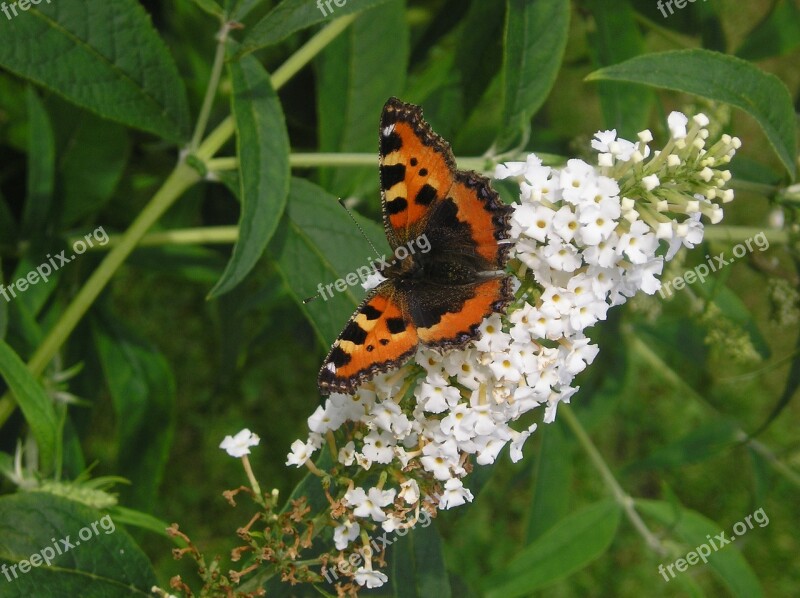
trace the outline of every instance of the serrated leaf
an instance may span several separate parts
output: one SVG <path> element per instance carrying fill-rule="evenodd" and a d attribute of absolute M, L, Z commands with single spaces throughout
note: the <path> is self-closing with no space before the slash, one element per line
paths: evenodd
<path fill-rule="evenodd" d="M 116 417 L 118 456 L 118 473 L 131 480 L 131 486 L 123 490 L 123 494 L 128 496 L 127 504 L 145 509 L 151 509 L 163 475 L 175 426 L 175 382 L 165 358 L 142 340 L 136 337 L 117 320 L 101 313 L 92 316 L 91 326 L 96 350 L 109 387 Z"/>
<path fill-rule="evenodd" d="M 749 33 L 735 54 L 740 58 L 753 61 L 786 54 L 790 52 L 800 44 L 800 10 L 797 6 L 795 0 L 779 0 L 765 18 Z"/>
<path fill-rule="evenodd" d="M 595 65 L 600 67 L 614 64 L 641 54 L 644 49 L 644 44 L 636 19 L 635 13 L 628 1 L 612 0 L 595 0 L 587 5 L 594 18 L 596 29 L 591 38 L 589 48 L 593 55 Z M 654 98 L 653 91 L 642 86 L 620 82 L 599 82 L 598 89 L 601 106 L 603 110 L 605 126 L 611 129 L 616 129 L 619 136 L 630 138 L 646 127 Z"/>
<path fill-rule="evenodd" d="M 604 553 L 610 545 L 616 533 L 621 517 L 621 509 L 617 503 L 611 500 L 605 500 L 584 508 L 560 521 L 523 550 L 502 570 L 492 573 L 484 584 L 487 598 L 509 598 L 528 595 L 532 592 L 557 581 L 581 569 Z"/>
<path fill-rule="evenodd" d="M 429 597 L 448 598 L 452 593 L 445 564 L 441 537 L 429 518 L 428 525 L 419 524 L 403 537 L 394 536 L 395 540 L 390 548 L 391 564 L 390 579 L 394 598 L 425 598 Z"/>
<path fill-rule="evenodd" d="M 57 416 L 52 402 L 45 392 L 41 385 L 31 374 L 23 362 L 10 346 L 4 341 L 0 340 L 0 373 L 8 386 L 14 394 L 14 398 L 22 413 L 38 445 L 41 467 L 46 472 L 52 471 L 58 458 L 60 438 Z"/>
<path fill-rule="evenodd" d="M 2 579 L 2 596 L 10 598 L 28 598 L 32 596 L 138 597 L 143 598 L 151 596 L 150 588 L 157 584 L 157 579 L 147 558 L 126 531 L 117 527 L 113 518 L 77 502 L 41 492 L 30 492 L 0 497 L 0 562 L 12 580 Z M 31 567 L 31 555 L 38 555 L 39 566 Z M 54 546 L 54 539 L 63 553 L 59 554 Z"/>
<path fill-rule="evenodd" d="M 744 598 L 757 598 L 764 595 L 761 585 L 747 562 L 734 544 L 723 546 L 714 552 L 709 545 L 708 535 L 713 538 L 720 533 L 720 526 L 697 512 L 679 507 L 677 512 L 674 504 L 661 501 L 638 499 L 635 506 L 642 514 L 653 518 L 669 528 L 671 532 L 683 541 L 689 551 L 693 551 L 702 544 L 709 547 L 708 566 L 729 589 L 733 596 Z M 753 534 L 757 533 L 758 526 L 747 533 Z M 730 538 L 732 534 L 726 531 L 726 538 Z M 703 562 L 699 561 L 696 567 L 701 566 Z M 681 576 L 681 571 L 675 573 Z"/>
<path fill-rule="evenodd" d="M 409 51 L 408 29 L 405 20 L 403 0 L 393 0 L 360 14 L 349 29 L 332 42 L 320 56 L 317 65 L 318 86 L 317 105 L 320 152 L 374 152 L 378 142 L 378 126 L 381 110 L 388 97 L 401 93 L 404 87 Z M 328 191 L 345 198 L 356 192 L 360 185 L 375 189 L 377 180 L 377 154 L 375 167 L 321 169 L 320 182 Z"/>
<path fill-rule="evenodd" d="M 570 16 L 570 0 L 508 0 L 505 31 L 503 131 L 501 140 L 512 138 L 522 130 L 535 112 L 542 106 L 555 82 L 566 47 Z"/>
<path fill-rule="evenodd" d="M 239 55 L 247 54 L 261 48 L 279 43 L 293 33 L 330 19 L 335 19 L 376 6 L 389 0 L 348 0 L 340 6 L 333 0 L 323 0 L 322 4 L 324 11 L 318 7 L 318 3 L 306 0 L 284 0 L 252 27 L 243 41 L 239 50 Z"/>
<path fill-rule="evenodd" d="M 239 236 L 230 260 L 221 278 L 209 293 L 209 299 L 228 292 L 241 282 L 259 260 L 277 227 L 286 204 L 290 177 L 289 152 L 289 140 L 281 104 L 271 84 L 269 75 L 255 57 L 245 57 L 228 63 L 233 91 L 231 101 L 237 132 L 237 153 L 239 160 L 241 211 L 239 223 Z"/>
<path fill-rule="evenodd" d="M 3 27 L 3 42 L 0 46 L 0 65 L 9 70 L 101 116 L 173 141 L 185 139 L 189 133 L 188 105 L 182 80 L 167 48 L 154 29 L 148 15 L 139 2 L 132 0 L 116 0 L 112 3 L 87 0 L 71 0 L 67 2 L 41 3 L 18 15 L 11 24 Z"/>
<path fill-rule="evenodd" d="M 344 292 L 338 292 L 333 285 L 337 280 L 368 266 L 376 257 L 347 214 L 337 202 L 337 198 L 316 185 L 302 179 L 292 178 L 287 209 L 282 223 L 275 235 L 269 249 L 276 266 L 290 293 L 308 318 L 322 344 L 327 345 L 335 339 L 365 294 L 359 283 L 347 285 Z M 356 216 L 365 233 L 379 251 L 389 256 L 388 244 L 380 226 L 375 223 Z M 317 293 L 321 290 L 325 294 L 307 304 L 301 301 Z"/>
<path fill-rule="evenodd" d="M 732 105 L 746 112 L 758 122 L 778 156 L 793 179 L 796 175 L 795 158 L 797 154 L 796 137 L 796 122 L 792 98 L 784 83 L 775 76 L 762 71 L 747 61 L 715 52 L 699 49 L 691 49 L 648 54 L 593 72 L 586 79 L 590 81 L 611 80 L 638 83 L 696 95 Z"/>

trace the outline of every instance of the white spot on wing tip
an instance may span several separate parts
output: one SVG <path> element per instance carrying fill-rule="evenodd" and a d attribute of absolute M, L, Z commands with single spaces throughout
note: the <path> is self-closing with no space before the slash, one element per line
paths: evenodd
<path fill-rule="evenodd" d="M 392 124 L 388 126 L 384 128 L 383 127 L 382 133 L 384 137 L 388 137 L 394 130 L 395 126 L 396 125 Z"/>
<path fill-rule="evenodd" d="M 330 363 L 326 364 L 325 369 L 331 372 L 335 373 L 336 369 L 336 367 L 334 363 L 332 362 L 328 362 Z"/>

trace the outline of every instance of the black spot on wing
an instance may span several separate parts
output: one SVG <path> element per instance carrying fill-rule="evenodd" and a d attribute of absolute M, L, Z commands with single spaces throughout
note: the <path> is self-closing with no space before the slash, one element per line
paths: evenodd
<path fill-rule="evenodd" d="M 333 363 L 336 368 L 339 368 L 347 364 L 351 361 L 351 356 L 347 353 L 337 346 L 330 352 L 328 362 Z"/>
<path fill-rule="evenodd" d="M 367 320 L 374 320 L 380 317 L 382 313 L 381 311 L 370 305 L 365 305 L 361 312 L 363 314 L 364 314 Z"/>
<path fill-rule="evenodd" d="M 380 146 L 381 155 L 386 156 L 394 151 L 399 150 L 402 146 L 402 140 L 399 134 L 392 132 L 387 136 L 381 135 L 381 148 Z"/>
<path fill-rule="evenodd" d="M 342 333 L 340 339 L 352 342 L 357 345 L 362 345 L 365 341 L 368 333 L 360 327 L 355 321 L 350 321 Z"/>
<path fill-rule="evenodd" d="M 401 318 L 388 318 L 386 322 L 387 327 L 390 333 L 394 334 L 398 334 L 403 332 L 406 328 L 405 321 Z"/>
<path fill-rule="evenodd" d="M 407 199 L 400 197 L 385 203 L 386 210 L 389 215 L 394 215 L 402 212 L 407 209 L 408 206 Z"/>
<path fill-rule="evenodd" d="M 406 168 L 404 164 L 396 164 L 392 165 L 382 165 L 380 168 L 381 179 L 384 189 L 389 189 L 398 183 L 404 181 Z"/>
<path fill-rule="evenodd" d="M 421 187 L 416 196 L 414 202 L 420 205 L 428 206 L 436 199 L 437 193 L 436 189 L 430 185 L 426 184 Z"/>

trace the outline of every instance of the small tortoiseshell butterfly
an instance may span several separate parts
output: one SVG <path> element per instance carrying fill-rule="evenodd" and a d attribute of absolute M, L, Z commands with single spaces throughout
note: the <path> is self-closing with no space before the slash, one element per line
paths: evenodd
<path fill-rule="evenodd" d="M 420 107 L 391 98 L 384 105 L 380 126 L 380 176 L 384 227 L 392 251 L 425 236 L 431 248 L 424 253 L 408 253 L 380 271 L 386 280 L 373 289 L 356 311 L 332 347 L 319 373 L 318 384 L 323 395 L 332 392 L 354 393 L 359 385 L 376 374 L 400 366 L 414 354 L 420 344 L 433 348 L 459 348 L 479 336 L 478 327 L 486 316 L 504 309 L 512 297 L 510 277 L 503 272 L 507 262 L 510 207 L 502 203 L 486 178 L 474 172 L 458 170 L 450 147 L 423 119 Z"/>

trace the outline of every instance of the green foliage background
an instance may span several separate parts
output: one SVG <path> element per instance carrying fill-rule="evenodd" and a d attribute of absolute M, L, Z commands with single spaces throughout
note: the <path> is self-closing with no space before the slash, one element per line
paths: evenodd
<path fill-rule="evenodd" d="M 304 473 L 284 466 L 285 455 L 320 400 L 314 381 L 322 356 L 359 299 L 358 291 L 303 305 L 316 288 L 367 262 L 372 251 L 334 200 L 349 197 L 369 238 L 382 250 L 376 151 L 379 110 L 391 94 L 423 106 L 430 124 L 450 141 L 462 167 L 488 167 L 487 150 L 585 157 L 592 132 L 612 127 L 628 138 L 647 126 L 663 139 L 665 116 L 673 109 L 704 110 L 745 143 L 732 167 L 738 199 L 726 208 L 725 227 L 709 227 L 707 240 L 669 271 L 672 277 L 770 226 L 770 214 L 781 209 L 786 227 L 770 231 L 771 249 L 743 260 L 667 301 L 645 297 L 616 310 L 593 332 L 602 349 L 573 400 L 574 414 L 539 428 L 518 465 L 507 459 L 471 474 L 475 503 L 446 513 L 394 549 L 386 595 L 709 596 L 792 596 L 800 582 L 798 406 L 793 400 L 800 382 L 798 307 L 796 152 L 800 46 L 800 10 L 794 0 L 694 2 L 665 19 L 651 0 L 433 0 L 349 0 L 326 17 L 311 0 L 52 1 L 0 22 L 0 253 L 6 286 L 101 225 L 113 238 L 0 307 L 0 370 L 8 391 L 0 403 L 0 563 L 10 564 L 107 511 L 125 528 L 108 544 L 99 539 L 62 571 L 41 568 L 14 583 L 0 577 L 0 596 L 36 595 L 51 588 L 80 588 L 83 596 L 145 595 L 155 580 L 164 588 L 175 572 L 195 583 L 188 561 L 174 562 L 162 523 L 176 521 L 207 554 L 227 554 L 248 517 L 230 508 L 220 493 L 243 484 L 242 468 L 217 448 L 222 438 L 247 426 L 263 438 L 251 459 L 261 484 L 288 496 Z M 667 584 L 656 569 L 676 558 L 655 555 L 626 518 L 601 472 L 614 477 L 649 527 L 679 556 L 762 507 L 771 521 Z M 128 552 L 118 567 L 96 566 L 95 556 L 113 548 Z M 122 476 L 131 484 L 114 486 L 120 504 L 108 504 L 106 476 Z M 25 449 L 25 480 L 13 477 L 18 440 Z M 775 280 L 790 290 L 782 318 L 776 309 Z M 282 589 L 281 595 L 319 595 L 313 588 Z"/>

